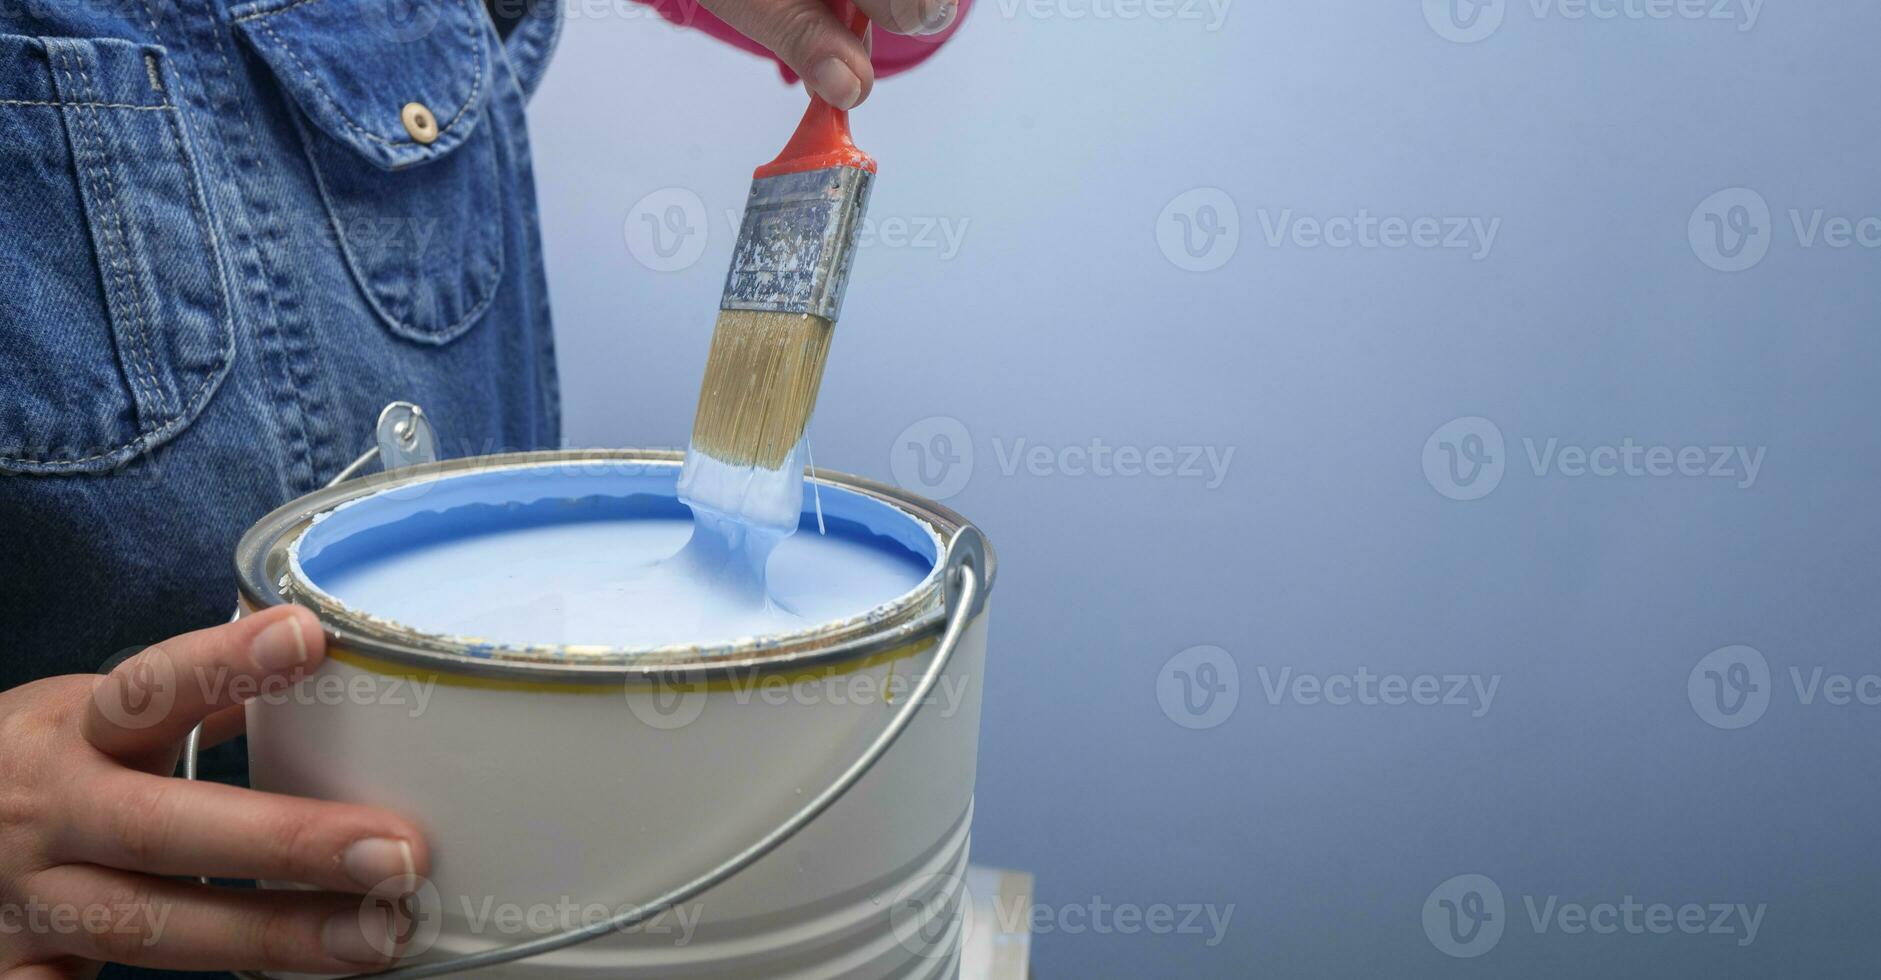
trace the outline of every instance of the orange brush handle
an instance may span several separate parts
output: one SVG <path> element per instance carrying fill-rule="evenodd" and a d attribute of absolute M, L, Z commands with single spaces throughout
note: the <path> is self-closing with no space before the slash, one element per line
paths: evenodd
<path fill-rule="evenodd" d="M 853 144 L 847 111 L 835 107 L 812 94 L 810 103 L 795 133 L 777 158 L 754 171 L 754 179 L 842 166 L 852 167 L 874 173 L 877 169 L 876 161 Z M 867 15 L 851 0 L 829 0 L 830 10 L 858 37 L 865 37 L 869 27 Z"/>

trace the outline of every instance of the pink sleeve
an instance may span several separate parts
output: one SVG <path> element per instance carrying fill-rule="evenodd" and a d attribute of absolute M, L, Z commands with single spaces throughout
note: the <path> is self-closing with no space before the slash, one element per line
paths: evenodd
<path fill-rule="evenodd" d="M 916 66 L 934 54 L 960 27 L 969 12 L 972 0 L 959 0 L 959 12 L 953 24 L 940 34 L 923 37 L 909 37 L 875 29 L 873 35 L 873 62 L 879 80 Z M 681 26 L 701 30 L 727 43 L 775 61 L 786 83 L 795 84 L 799 77 L 765 48 L 744 36 L 696 3 L 670 3 L 663 0 L 636 0 L 651 6 L 668 20 Z"/>

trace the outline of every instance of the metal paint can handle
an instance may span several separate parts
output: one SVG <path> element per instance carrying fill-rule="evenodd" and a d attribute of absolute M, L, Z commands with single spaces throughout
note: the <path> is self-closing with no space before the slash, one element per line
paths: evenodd
<path fill-rule="evenodd" d="M 942 599 L 947 621 L 931 661 L 907 699 L 883 729 L 839 777 L 786 820 L 743 849 L 696 877 L 647 903 L 627 907 L 611 920 L 497 949 L 436 962 L 347 977 L 340 980 L 414 980 L 509 963 L 579 945 L 641 924 L 741 873 L 799 833 L 848 792 L 882 759 L 911 723 L 948 668 L 972 619 L 984 610 L 987 578 L 987 552 L 984 536 L 969 523 L 954 533 L 943 556 Z M 393 429 L 402 419 L 421 426 L 433 454 L 426 462 L 435 460 L 435 435 L 421 409 L 409 403 L 395 402 L 388 406 L 379 419 L 379 444 L 346 467 L 329 485 L 349 479 L 376 458 L 393 462 L 402 456 L 385 450 L 389 419 Z M 196 780 L 200 727 L 187 738 L 183 755 L 183 779 Z M 233 975 L 254 980 L 272 980 L 267 974 L 238 971 Z M 395 439 L 406 440 L 404 432 L 393 432 Z"/>
<path fill-rule="evenodd" d="M 341 470 L 326 486 L 330 488 L 356 476 L 375 460 L 382 460 L 386 471 L 407 466 L 434 462 L 438 459 L 436 431 L 422 408 L 411 402 L 395 401 L 385 405 L 375 425 L 375 444 Z M 191 781 L 198 780 L 198 760 L 202 726 L 198 725 L 187 737 L 182 755 L 182 778 Z M 239 602 L 230 622 L 240 618 Z M 200 883 L 210 884 L 209 878 L 199 878 Z"/>
<path fill-rule="evenodd" d="M 331 487 L 354 477 L 375 459 L 382 462 L 382 468 L 387 471 L 414 465 L 436 462 L 439 458 L 437 436 L 428 416 L 415 403 L 396 401 L 387 405 L 382 411 L 375 426 L 375 445 L 346 466 L 326 486 Z"/>

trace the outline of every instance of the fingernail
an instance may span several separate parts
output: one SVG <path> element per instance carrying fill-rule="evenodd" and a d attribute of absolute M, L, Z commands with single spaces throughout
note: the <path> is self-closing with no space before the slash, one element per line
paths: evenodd
<path fill-rule="evenodd" d="M 251 659 L 260 670 L 273 672 L 286 670 L 304 663 L 308 657 L 306 646 L 298 616 L 286 616 L 262 630 L 255 638 L 251 647 Z"/>
<path fill-rule="evenodd" d="M 392 911 L 387 902 L 371 901 L 357 910 L 351 909 L 334 914 L 324 925 L 321 936 L 322 947 L 327 955 L 338 961 L 353 965 L 378 966 L 390 963 L 396 951 L 392 929 Z"/>
<path fill-rule="evenodd" d="M 416 890 L 416 876 L 412 847 L 408 841 L 380 838 L 358 840 L 346 848 L 341 859 L 343 868 L 348 876 L 361 887 L 377 895 L 387 883 L 396 879 L 397 894 L 406 895 Z"/>
<path fill-rule="evenodd" d="M 810 81 L 813 88 L 821 98 L 838 108 L 848 110 L 856 104 L 861 94 L 861 82 L 857 75 L 840 59 L 828 58 L 816 65 L 812 71 Z"/>
<path fill-rule="evenodd" d="M 916 33 L 920 35 L 929 35 L 941 32 L 951 25 L 958 10 L 957 0 L 939 0 L 938 6 L 934 6 Z"/>

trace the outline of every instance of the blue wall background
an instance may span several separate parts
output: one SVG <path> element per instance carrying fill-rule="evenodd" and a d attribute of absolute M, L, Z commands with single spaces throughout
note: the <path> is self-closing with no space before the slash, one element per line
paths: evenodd
<path fill-rule="evenodd" d="M 883 169 L 812 436 L 817 461 L 940 496 L 987 528 L 1003 557 L 984 717 L 975 858 L 1037 873 L 1039 976 L 1872 976 L 1876 954 L 1878 657 L 1877 300 L 1881 300 L 1881 96 L 1872 65 L 1881 7 L 1786 0 L 1246 3 L 1235 0 L 981 0 L 955 43 L 919 72 L 885 81 L 856 117 L 859 138 Z M 570 0 L 570 24 L 532 117 L 572 445 L 683 445 L 748 172 L 778 148 L 802 104 L 767 65 L 622 4 Z M 1741 905 L 1729 928 L 1680 929 L 1678 906 Z M 1092 441 L 1163 470 L 1090 472 Z M 1573 905 L 1611 930 L 1575 930 Z M 1360 217 L 1403 219 L 1358 235 Z"/>

